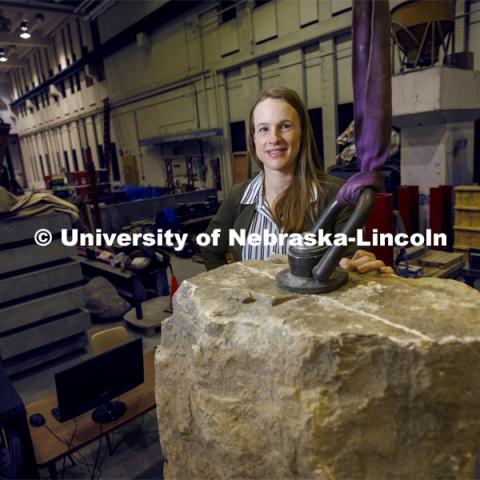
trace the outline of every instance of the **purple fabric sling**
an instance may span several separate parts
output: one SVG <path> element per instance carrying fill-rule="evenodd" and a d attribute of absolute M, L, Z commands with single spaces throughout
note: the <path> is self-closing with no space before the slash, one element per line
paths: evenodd
<path fill-rule="evenodd" d="M 390 43 L 390 16 L 388 0 L 353 0 L 353 53 L 352 64 L 354 99 L 355 137 L 357 160 L 361 171 L 352 176 L 337 194 L 337 199 L 340 203 L 354 205 L 365 186 L 372 186 L 379 191 L 383 188 L 383 180 L 380 169 L 388 157 L 392 122 Z"/>

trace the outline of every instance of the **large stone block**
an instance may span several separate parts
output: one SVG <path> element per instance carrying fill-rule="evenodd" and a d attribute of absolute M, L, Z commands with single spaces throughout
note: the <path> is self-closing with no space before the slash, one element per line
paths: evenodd
<path fill-rule="evenodd" d="M 351 275 L 347 286 L 325 295 L 298 295 L 279 290 L 275 285 L 275 274 L 286 265 L 284 256 L 264 262 L 254 261 L 229 265 L 185 281 L 175 295 L 174 315 L 162 325 L 162 342 L 156 353 L 156 391 L 159 428 L 163 451 L 168 460 L 166 479 L 208 479 L 231 478 L 406 479 L 473 478 L 475 458 L 480 444 L 480 293 L 454 280 L 425 279 L 407 280 L 391 275 Z"/>

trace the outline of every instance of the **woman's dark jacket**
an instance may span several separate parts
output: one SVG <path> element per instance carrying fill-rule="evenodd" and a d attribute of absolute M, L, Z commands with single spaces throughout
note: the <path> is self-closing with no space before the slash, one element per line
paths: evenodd
<path fill-rule="evenodd" d="M 221 234 L 217 247 L 210 245 L 202 248 L 202 257 L 207 270 L 211 270 L 227 263 L 225 256 L 228 249 L 231 249 L 235 261 L 242 261 L 242 246 L 237 244 L 229 247 L 228 243 L 229 235 L 228 230 L 233 229 L 239 233 L 244 228 L 247 234 L 255 211 L 255 204 L 239 204 L 248 185 L 253 180 L 248 180 L 234 185 L 226 195 L 224 200 L 217 213 L 210 222 L 207 229 L 207 233 L 211 234 L 214 229 L 221 229 Z M 324 196 L 319 193 L 318 200 L 319 212 L 322 212 L 335 196 L 337 192 L 344 182 L 336 177 L 326 175 L 323 183 L 324 189 Z M 346 207 L 339 216 L 331 229 L 331 233 L 336 233 L 341 232 L 352 212 L 351 207 Z M 309 218 L 305 220 L 303 232 L 308 231 L 313 227 L 313 221 Z M 355 246 L 349 247 L 347 254 L 351 254 L 356 248 Z"/>

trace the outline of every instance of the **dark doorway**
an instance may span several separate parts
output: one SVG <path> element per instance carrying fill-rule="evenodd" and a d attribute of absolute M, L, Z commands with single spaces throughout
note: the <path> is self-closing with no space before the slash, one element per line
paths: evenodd
<path fill-rule="evenodd" d="M 338 129 L 337 132 L 337 136 L 341 134 L 347 128 L 350 123 L 354 118 L 354 110 L 353 103 L 351 102 L 337 105 L 337 125 Z"/>
<path fill-rule="evenodd" d="M 245 125 L 245 121 L 239 121 L 230 123 L 230 130 L 232 146 L 232 152 L 247 151 L 246 138 Z"/>
<path fill-rule="evenodd" d="M 324 167 L 324 152 L 323 129 L 323 117 L 322 108 L 314 108 L 308 110 L 309 115 L 317 148 L 318 153 L 320 158 L 320 164 L 323 169 Z"/>

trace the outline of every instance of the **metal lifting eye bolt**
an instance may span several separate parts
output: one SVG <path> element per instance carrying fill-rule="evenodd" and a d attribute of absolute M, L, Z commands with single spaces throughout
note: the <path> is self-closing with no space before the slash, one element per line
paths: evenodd
<path fill-rule="evenodd" d="M 337 289 L 347 283 L 349 274 L 338 267 L 338 263 L 349 247 L 342 245 L 329 246 L 331 247 L 317 246 L 290 246 L 288 252 L 289 269 L 285 269 L 278 273 L 276 277 L 277 286 L 285 290 L 297 293 L 326 293 Z M 356 231 L 364 226 L 373 208 L 375 201 L 375 192 L 373 188 L 367 187 L 363 191 L 355 208 L 342 233 L 348 238 L 354 235 Z M 316 234 L 320 229 L 329 229 L 345 207 L 337 202 L 337 200 L 333 200 L 322 214 L 311 231 Z"/>

